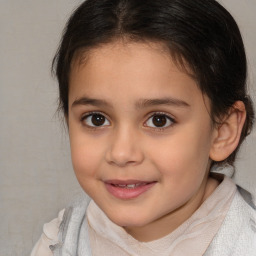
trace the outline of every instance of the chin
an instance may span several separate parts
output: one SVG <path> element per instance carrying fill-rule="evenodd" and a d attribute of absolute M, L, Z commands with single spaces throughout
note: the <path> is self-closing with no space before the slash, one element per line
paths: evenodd
<path fill-rule="evenodd" d="M 145 216 L 139 216 L 133 213 L 128 214 L 130 213 L 123 214 L 121 212 L 118 216 L 116 215 L 107 215 L 110 220 L 117 225 L 123 227 L 142 227 L 146 225 L 152 221 Z"/>

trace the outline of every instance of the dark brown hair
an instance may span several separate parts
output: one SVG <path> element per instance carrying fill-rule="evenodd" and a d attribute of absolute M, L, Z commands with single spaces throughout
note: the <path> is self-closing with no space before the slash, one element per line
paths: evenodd
<path fill-rule="evenodd" d="M 250 132 L 253 124 L 254 116 L 253 106 L 250 98 L 247 94 L 246 82 L 247 72 L 247 65 L 244 47 L 239 28 L 230 13 L 214 0 L 112 0 L 87 0 L 79 6 L 70 18 L 64 31 L 60 45 L 53 62 L 53 66 L 59 83 L 59 108 L 68 116 L 68 104 L 69 76 L 72 62 L 75 55 L 80 51 L 85 52 L 106 43 L 125 37 L 132 41 L 153 41 L 166 43 L 172 56 L 181 63 L 185 61 L 195 78 L 202 92 L 210 98 L 211 104 L 211 116 L 213 123 L 227 113 L 235 102 L 239 100 L 244 102 L 247 114 L 246 120 L 238 147 L 224 162 L 233 164 L 238 149 L 241 143 Z"/>

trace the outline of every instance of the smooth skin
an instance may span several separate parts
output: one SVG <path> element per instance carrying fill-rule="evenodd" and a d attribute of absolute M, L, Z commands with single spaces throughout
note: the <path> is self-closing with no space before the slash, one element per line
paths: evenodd
<path fill-rule="evenodd" d="M 218 181 L 209 177 L 209 168 L 212 160 L 216 157 L 223 160 L 233 151 L 238 142 L 245 116 L 243 104 L 238 102 L 236 107 L 230 114 L 233 118 L 232 125 L 226 118 L 224 131 L 213 125 L 209 115 L 210 107 L 210 101 L 199 89 L 195 80 L 189 75 L 176 66 L 167 50 L 161 43 L 140 43 L 117 41 L 91 50 L 82 61 L 78 57 L 73 63 L 70 76 L 69 105 L 69 112 L 66 118 L 68 123 L 73 167 L 80 185 L 113 222 L 122 227 L 137 240 L 146 242 L 161 238 L 174 230 L 192 215 L 199 207 L 205 199 L 209 197 L 218 185 Z M 126 200 L 114 197 L 106 188 L 107 180 L 137 180 L 155 183 L 152 187 L 137 197 Z M 226 142 L 233 135 L 232 146 Z M 231 149 L 226 148 L 227 143 Z"/>

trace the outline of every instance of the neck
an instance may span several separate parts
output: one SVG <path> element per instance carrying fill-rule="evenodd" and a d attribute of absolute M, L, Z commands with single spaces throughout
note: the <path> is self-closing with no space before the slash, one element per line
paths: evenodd
<path fill-rule="evenodd" d="M 159 239 L 171 233 L 176 229 L 190 217 L 213 192 L 219 184 L 219 182 L 211 177 L 207 177 L 195 195 L 186 203 L 174 211 L 158 219 L 153 222 L 141 227 L 125 227 L 126 232 L 133 236 L 137 240 L 143 242 L 148 242 Z"/>

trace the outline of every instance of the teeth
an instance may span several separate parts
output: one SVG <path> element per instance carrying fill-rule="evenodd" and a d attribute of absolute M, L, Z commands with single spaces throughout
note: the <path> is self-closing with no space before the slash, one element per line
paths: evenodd
<path fill-rule="evenodd" d="M 114 186 L 122 188 L 133 189 L 136 187 L 141 186 L 143 186 L 147 184 L 148 183 L 139 183 L 135 184 L 115 184 Z"/>
<path fill-rule="evenodd" d="M 131 188 L 136 188 L 134 187 L 138 184 L 128 184 L 126 187 L 130 189 Z"/>
<path fill-rule="evenodd" d="M 124 188 L 127 186 L 124 184 L 120 184 L 116 186 Z"/>

